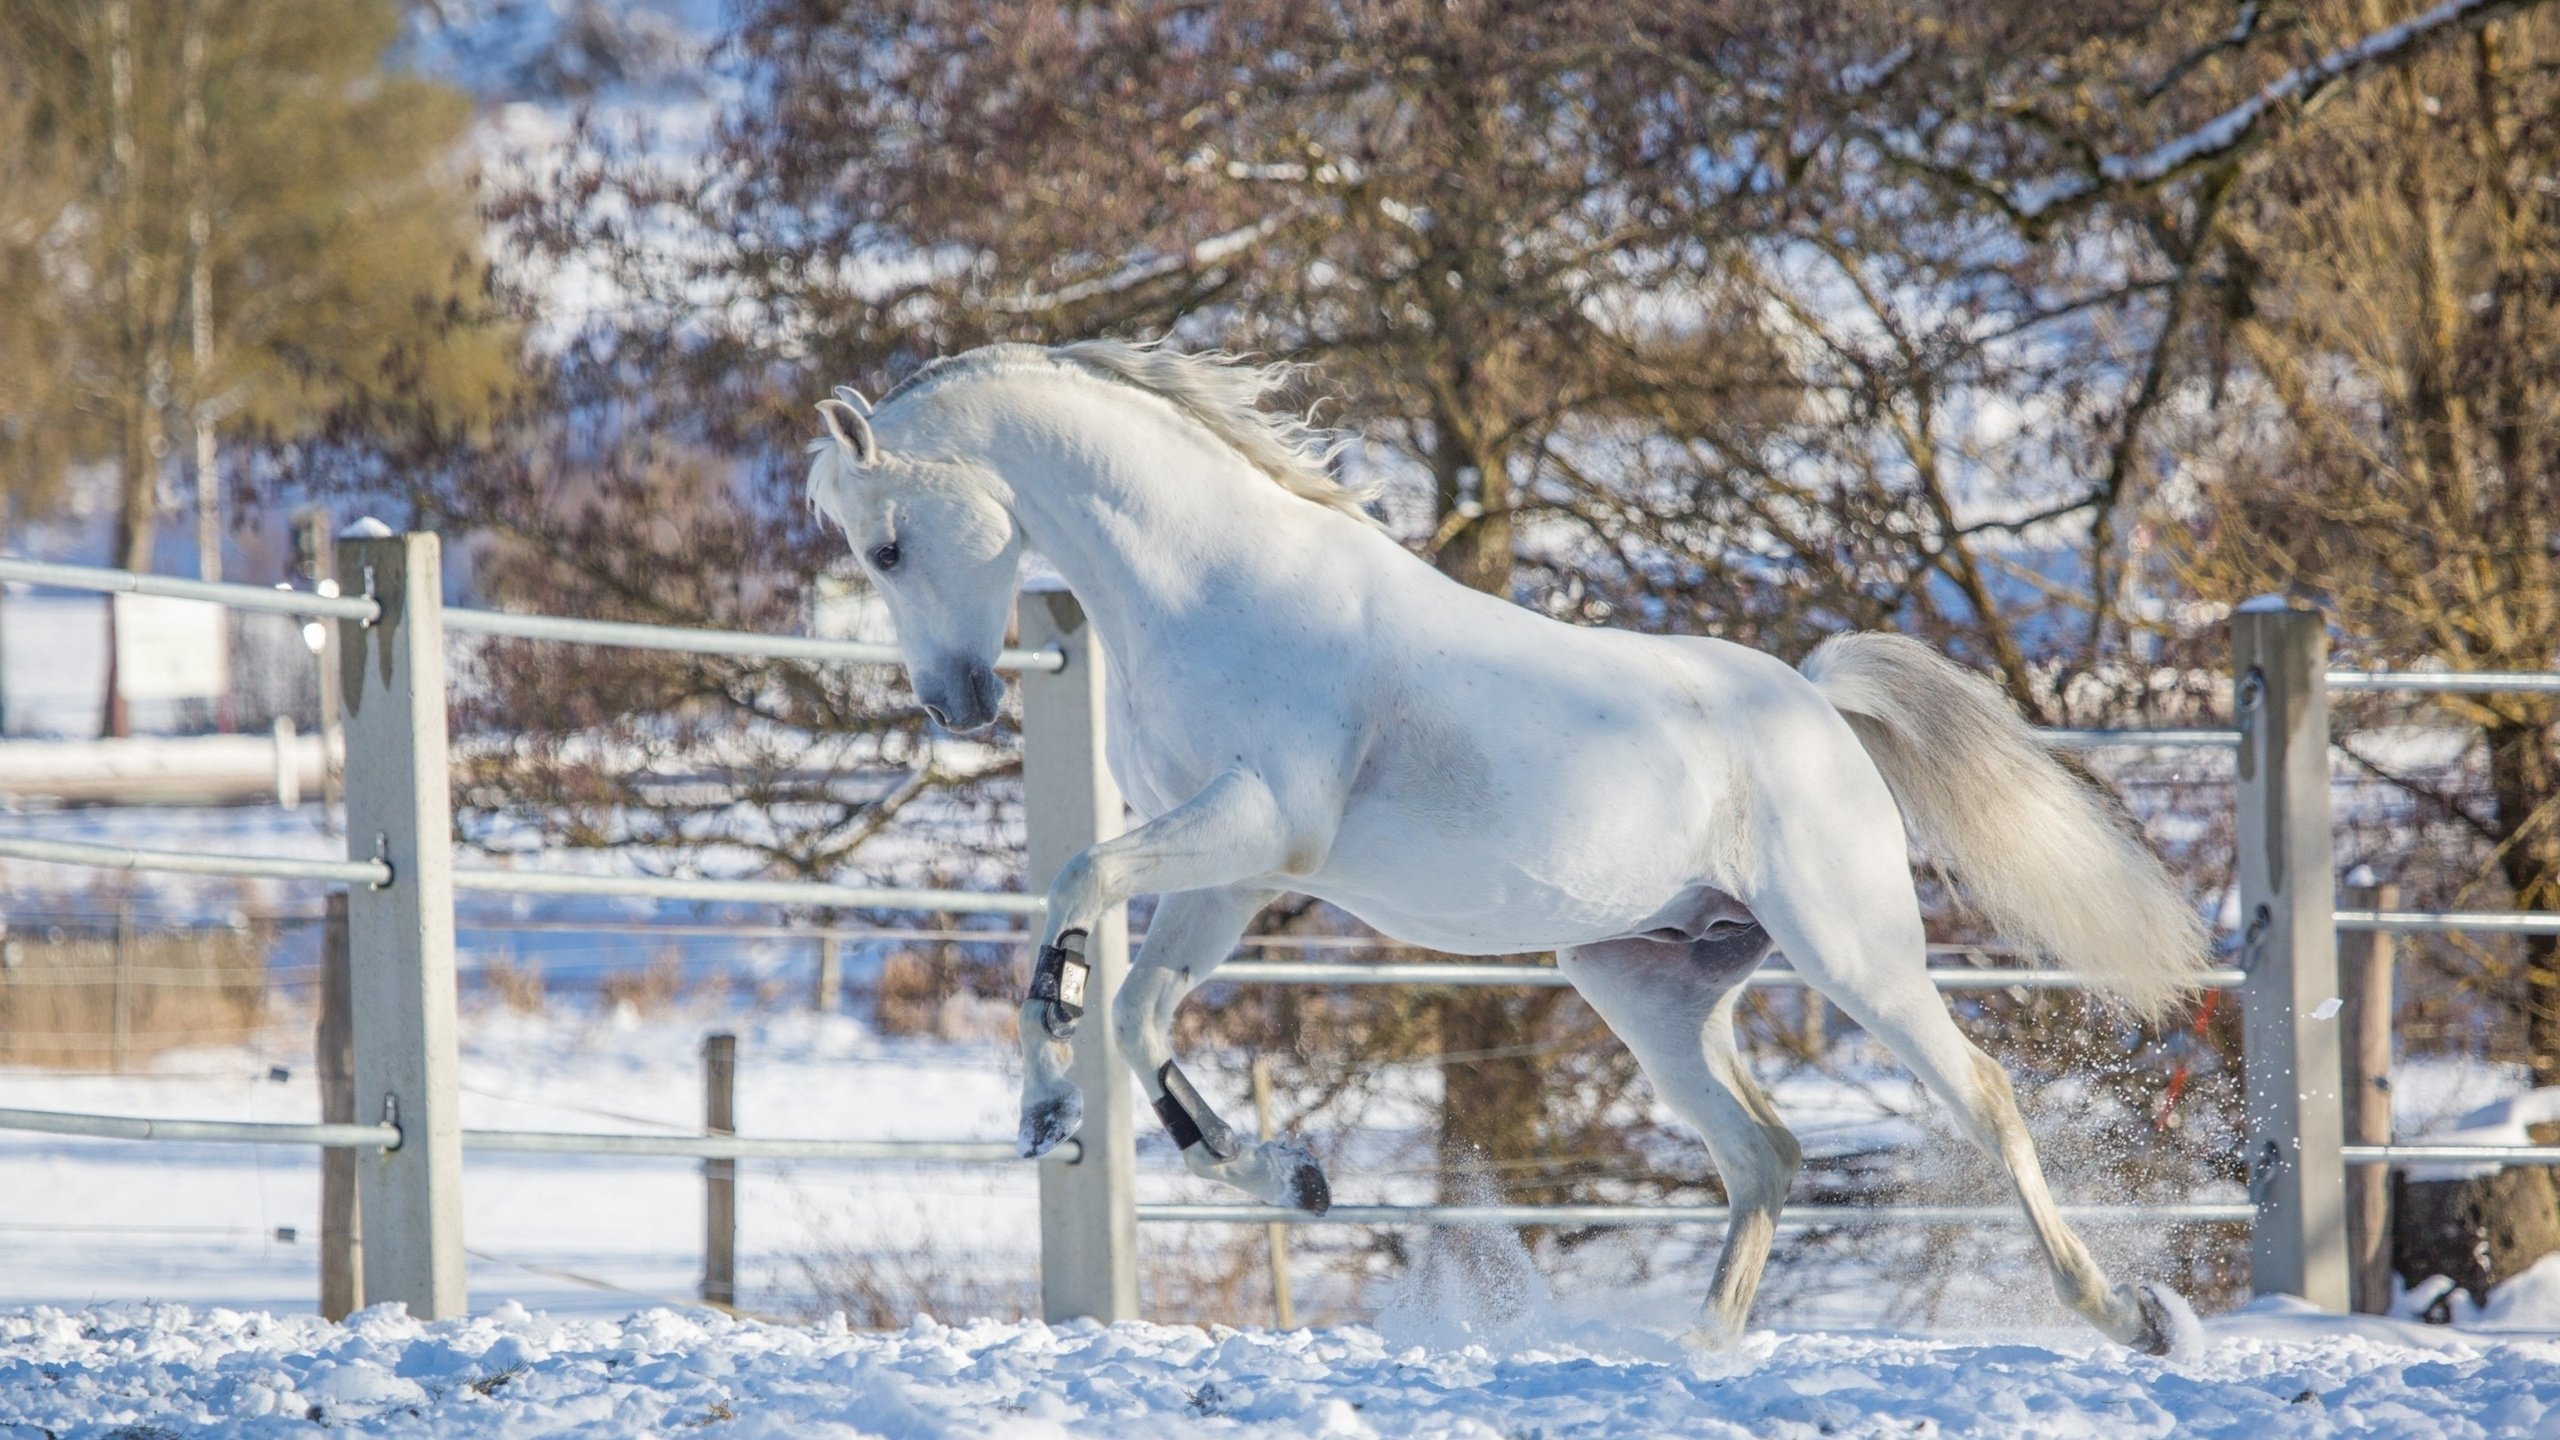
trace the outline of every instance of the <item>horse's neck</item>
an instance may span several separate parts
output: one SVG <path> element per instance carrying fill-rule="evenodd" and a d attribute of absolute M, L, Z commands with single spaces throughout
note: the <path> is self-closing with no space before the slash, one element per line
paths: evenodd
<path fill-rule="evenodd" d="M 1006 439 L 1027 453 L 998 459 L 1012 483 L 1013 508 L 1030 546 L 1052 561 L 1099 628 L 1106 645 L 1128 661 L 1138 661 L 1205 614 L 1226 610 L 1234 584 L 1259 571 L 1253 562 L 1280 532 L 1304 523 L 1318 511 L 1286 494 L 1229 448 L 1150 406 L 1094 405 L 1090 395 L 1075 394 L 1065 411 L 1044 413 Z"/>

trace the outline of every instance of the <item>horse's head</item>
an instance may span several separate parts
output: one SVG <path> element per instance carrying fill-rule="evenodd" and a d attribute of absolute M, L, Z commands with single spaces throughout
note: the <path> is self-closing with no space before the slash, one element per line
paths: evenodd
<path fill-rule="evenodd" d="M 808 494 L 813 505 L 843 529 L 875 588 L 887 601 L 913 690 L 933 720 L 955 731 L 976 731 L 995 720 L 1003 689 L 992 665 L 1003 643 L 1022 547 L 1020 531 L 987 471 L 966 461 L 882 454 L 869 422 L 870 407 L 857 392 L 843 387 L 818 407 L 831 436 L 813 444 Z"/>

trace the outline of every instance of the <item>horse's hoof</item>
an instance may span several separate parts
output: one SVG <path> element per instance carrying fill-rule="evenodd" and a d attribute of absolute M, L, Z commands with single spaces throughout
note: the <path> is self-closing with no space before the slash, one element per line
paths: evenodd
<path fill-rule="evenodd" d="M 1286 1157 L 1291 1163 L 1286 1182 L 1287 1203 L 1294 1208 L 1314 1215 L 1323 1215 L 1331 1208 L 1331 1197 L 1329 1183 L 1322 1169 L 1310 1154 L 1287 1146 Z"/>
<path fill-rule="evenodd" d="M 2161 1286 L 2146 1282 L 2119 1287 L 2118 1293 L 2131 1301 L 2141 1319 L 2138 1331 L 2127 1343 L 2134 1348 L 2152 1356 L 2167 1357 L 2183 1349 L 2191 1349 L 2202 1337 L 2192 1311 L 2179 1296 Z"/>
<path fill-rule="evenodd" d="M 1050 1152 L 1080 1129 L 1083 1107 L 1080 1092 L 1071 1090 L 1062 1095 L 1025 1106 L 1018 1135 L 1019 1153 L 1026 1159 L 1037 1158 Z"/>

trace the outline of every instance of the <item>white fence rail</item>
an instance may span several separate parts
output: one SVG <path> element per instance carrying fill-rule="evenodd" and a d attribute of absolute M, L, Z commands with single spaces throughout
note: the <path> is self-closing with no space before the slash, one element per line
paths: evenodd
<path fill-rule="evenodd" d="M 807 1160 L 859 1162 L 1002 1163 L 1019 1160 L 1010 1141 L 875 1140 L 704 1135 L 637 1135 L 565 1131 L 463 1130 L 460 1143 L 464 1151 L 618 1156 L 639 1158 Z M 281 1144 L 377 1152 L 398 1150 L 404 1139 L 400 1126 L 391 1123 L 315 1124 L 121 1116 L 0 1108 L 0 1129 L 88 1138 L 204 1143 Z M 1080 1157 L 1080 1143 L 1070 1139 L 1059 1148 L 1062 1158 L 1070 1163 Z"/>
<path fill-rule="evenodd" d="M 1138 1207 L 1139 1219 L 1150 1222 L 1315 1225 L 1524 1226 L 1631 1227 L 1727 1223 L 1731 1211 L 1722 1205 L 1337 1205 L 1323 1214 L 1249 1204 L 1145 1204 Z M 1784 1229 L 1878 1226 L 1983 1226 L 2027 1223 L 2023 1209 L 2016 1205 L 1955 1205 L 1903 1204 L 1883 1206 L 1805 1204 L 1787 1206 L 1775 1223 Z M 2246 1203 L 2186 1203 L 2061 1206 L 2062 1215 L 2081 1223 L 2249 1223 L 2256 1208 Z"/>
<path fill-rule="evenodd" d="M 365 886 L 387 885 L 392 879 L 391 867 L 379 860 L 328 861 L 293 857 L 228 855 L 190 851 L 158 850 L 20 836 L 0 836 L 0 857 L 112 870 L 198 874 L 236 877 L 290 879 Z"/>
<path fill-rule="evenodd" d="M 1038 916 L 1046 880 L 1069 858 L 1116 828 L 1122 810 L 1102 760 L 1102 655 L 1073 600 L 1060 592 L 1024 596 L 1022 647 L 1000 660 L 1023 679 L 1027 858 L 1020 894 L 451 867 L 442 658 L 446 630 L 530 640 L 862 664 L 895 662 L 893 646 L 443 608 L 435 536 L 342 540 L 336 573 L 362 577 L 361 595 L 329 596 L 1 559 L 0 579 L 179 598 L 337 620 L 330 656 L 346 707 L 349 856 L 343 861 L 208 855 L 0 837 L 0 856 L 100 867 L 311 879 L 349 886 L 357 1093 L 363 1124 L 281 1125 L 0 1110 L 0 1128 L 131 1139 L 304 1144 L 357 1150 L 363 1167 L 365 1294 L 433 1319 L 461 1310 L 460 1157 L 465 1150 L 739 1159 L 1007 1161 L 1007 1142 L 884 1142 L 462 1130 L 457 1122 L 452 892 L 600 895 Z M 2560 1148 L 2346 1145 L 2342 1136 L 2335 938 L 2339 930 L 2560 933 L 2560 915 L 2338 909 L 2329 855 L 2328 692 L 2469 693 L 2560 690 L 2560 675 L 2329 671 L 2319 614 L 2261 601 L 2233 616 L 2235 728 L 2046 731 L 2057 748 L 2220 747 L 2235 751 L 2243 928 L 2230 964 L 2200 977 L 2206 987 L 2236 991 L 2243 1012 L 2249 1202 L 2064 1207 L 2075 1218 L 2250 1224 L 2253 1288 L 2346 1307 L 2347 1261 L 2341 1195 L 2348 1165 L 2560 1162 Z M 1088 1100 L 1084 1133 L 1040 1163 L 1044 1310 L 1051 1316 L 1134 1317 L 1136 1223 L 1469 1225 L 1723 1223 L 1721 1206 L 1336 1206 L 1324 1217 L 1251 1205 L 1135 1205 L 1128 1079 L 1106 1025 L 1088 1027 L 1075 1063 Z M 1247 984 L 1564 985 L 1552 965 L 1266 961 L 1223 966 L 1216 981 Z M 2011 1223 L 2013 1206 L 1792 1206 L 1788 1225 Z M 1937 966 L 1930 976 L 1944 990 L 2050 989 L 2088 983 L 2072 971 Z M 1126 963 L 1126 917 L 1112 916 L 1089 940 L 1091 1007 L 1107 1010 Z M 1751 983 L 1801 987 L 1802 977 L 1777 967 Z"/>

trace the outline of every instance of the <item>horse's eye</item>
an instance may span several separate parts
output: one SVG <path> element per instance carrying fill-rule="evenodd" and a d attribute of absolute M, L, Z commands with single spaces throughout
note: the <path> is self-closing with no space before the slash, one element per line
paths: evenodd
<path fill-rule="evenodd" d="M 883 543 L 872 550 L 869 557 L 873 565 L 879 570 L 885 572 L 895 568 L 901 557 L 900 548 L 895 541 Z"/>

